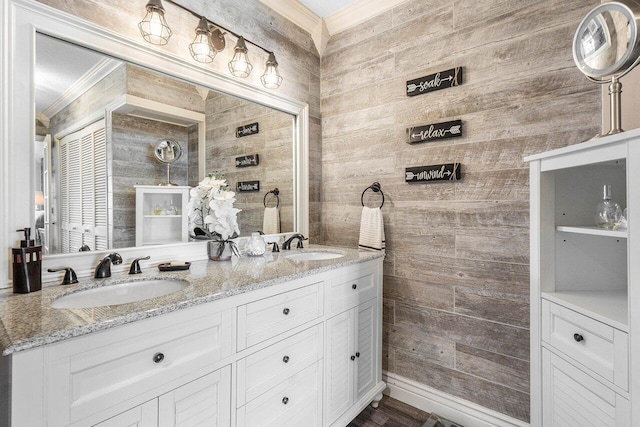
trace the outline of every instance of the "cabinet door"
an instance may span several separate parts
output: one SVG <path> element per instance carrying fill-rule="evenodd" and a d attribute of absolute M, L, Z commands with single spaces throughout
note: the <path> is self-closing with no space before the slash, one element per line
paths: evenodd
<path fill-rule="evenodd" d="M 93 427 L 157 427 L 158 423 L 158 402 L 157 398 L 152 400 L 97 424 Z"/>
<path fill-rule="evenodd" d="M 159 397 L 159 427 L 171 427 L 204 426 L 210 427 L 230 425 L 231 405 L 231 369 L 229 365 L 217 371 L 204 376 Z"/>
<path fill-rule="evenodd" d="M 352 309 L 337 315 L 327 321 L 326 357 L 325 361 L 326 367 L 326 377 L 325 397 L 326 413 L 325 424 L 329 425 L 350 407 L 353 403 L 355 355 L 354 347 L 356 311 Z"/>
<path fill-rule="evenodd" d="M 357 332 L 355 352 L 356 356 L 356 373 L 355 377 L 356 385 L 356 401 L 371 389 L 376 383 L 376 372 L 377 362 L 379 358 L 379 350 L 377 347 L 377 327 L 378 323 L 377 314 L 378 308 L 377 299 L 373 299 L 358 306 L 357 310 Z"/>

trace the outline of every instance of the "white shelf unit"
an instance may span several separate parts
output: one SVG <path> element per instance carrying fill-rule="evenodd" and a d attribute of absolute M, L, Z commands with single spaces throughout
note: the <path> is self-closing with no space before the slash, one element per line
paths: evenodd
<path fill-rule="evenodd" d="M 525 158 L 530 164 L 531 217 L 531 426 L 541 426 L 578 423 L 577 419 L 566 420 L 567 413 L 579 414 L 594 425 L 630 426 L 640 424 L 640 392 L 634 392 L 640 385 L 640 370 L 634 362 L 640 357 L 640 306 L 640 291 L 636 282 L 640 276 L 640 238 L 633 237 L 633 224 L 640 221 L 640 192 L 634 185 L 640 178 L 640 130 L 633 130 Z M 605 230 L 594 225 L 595 208 L 601 197 L 604 184 L 612 185 L 614 199 L 623 208 L 628 207 L 629 230 Z M 587 396 L 586 389 L 600 396 L 601 412 L 596 414 L 588 403 L 593 396 Z M 562 395 L 576 397 L 562 405 L 557 404 Z M 578 390 L 585 390 L 584 397 Z"/>
<path fill-rule="evenodd" d="M 190 186 L 162 186 L 136 185 L 136 246 L 155 245 L 167 244 L 188 241 L 188 219 L 186 213 L 186 206 L 188 202 Z M 158 211 L 164 212 L 171 204 L 178 209 L 178 215 L 169 215 Z"/>

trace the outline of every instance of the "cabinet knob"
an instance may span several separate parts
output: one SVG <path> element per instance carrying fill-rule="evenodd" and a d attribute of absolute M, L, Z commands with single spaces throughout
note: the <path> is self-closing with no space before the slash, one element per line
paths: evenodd
<path fill-rule="evenodd" d="M 360 353 L 358 352 L 356 352 L 355 356 L 359 358 L 360 357 Z"/>
<path fill-rule="evenodd" d="M 289 356 L 285 355 L 282 360 L 283 360 L 284 363 L 288 363 L 289 359 L 290 359 Z"/>
<path fill-rule="evenodd" d="M 575 333 L 573 336 L 575 341 L 578 342 L 580 342 L 584 340 L 584 338 L 581 334 Z"/>
<path fill-rule="evenodd" d="M 286 315 L 288 315 L 290 313 L 290 309 L 288 308 L 284 308 L 283 310 L 283 314 Z"/>
<path fill-rule="evenodd" d="M 355 355 L 351 355 L 350 358 L 353 362 L 354 361 L 356 357 Z"/>
<path fill-rule="evenodd" d="M 283 396 L 282 403 L 286 405 L 289 401 L 289 398 L 285 396 L 284 398 Z"/>
<path fill-rule="evenodd" d="M 164 355 L 163 353 L 159 352 L 153 356 L 153 360 L 155 363 L 159 363 L 163 361 L 165 356 Z"/>
<path fill-rule="evenodd" d="M 355 289 L 353 290 L 357 289 L 357 284 L 352 284 L 352 289 Z"/>

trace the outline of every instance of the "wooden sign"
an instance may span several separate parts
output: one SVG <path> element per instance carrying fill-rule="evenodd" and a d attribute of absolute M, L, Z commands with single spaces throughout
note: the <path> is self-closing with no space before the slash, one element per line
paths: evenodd
<path fill-rule="evenodd" d="M 405 169 L 405 182 L 420 182 L 443 181 L 455 181 L 460 180 L 460 163 L 452 163 L 450 164 L 444 164 L 428 166 L 413 167 Z"/>
<path fill-rule="evenodd" d="M 259 163 L 259 156 L 258 154 L 254 154 L 252 155 L 247 155 L 239 157 L 236 157 L 235 162 L 235 167 L 240 168 L 252 166 L 257 166 Z"/>
<path fill-rule="evenodd" d="M 462 120 L 454 120 L 456 121 L 451 121 L 407 128 L 408 143 L 413 143 L 445 139 L 462 136 Z"/>
<path fill-rule="evenodd" d="M 406 84 L 406 92 L 407 96 L 414 96 L 429 92 L 435 91 L 452 87 L 462 84 L 462 67 L 456 67 L 456 68 L 440 72 L 409 81 Z"/>
<path fill-rule="evenodd" d="M 260 181 L 246 181 L 244 182 L 238 182 L 237 185 L 237 191 L 240 192 L 252 192 L 259 191 L 260 189 Z"/>
<path fill-rule="evenodd" d="M 238 127 L 236 133 L 236 137 L 238 138 L 251 135 L 258 134 L 259 132 L 259 124 L 260 123 L 257 122 Z"/>

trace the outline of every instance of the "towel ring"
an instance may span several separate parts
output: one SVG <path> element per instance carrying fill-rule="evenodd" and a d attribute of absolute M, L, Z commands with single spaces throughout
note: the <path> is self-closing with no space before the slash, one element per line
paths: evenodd
<path fill-rule="evenodd" d="M 266 193 L 264 197 L 263 202 L 265 208 L 267 207 L 266 200 L 268 195 L 273 193 L 276 198 L 276 208 L 279 207 L 279 190 L 278 188 L 274 188 L 276 189 L 270 191 Z"/>
<path fill-rule="evenodd" d="M 365 206 L 364 201 L 364 194 L 365 194 L 367 190 L 371 189 L 372 191 L 377 193 L 378 192 L 380 193 L 382 197 L 382 201 L 380 207 L 381 208 L 382 208 L 384 204 L 385 198 L 383 191 L 381 189 L 381 185 L 377 182 L 375 182 L 367 188 L 366 187 L 361 196 L 361 202 L 362 206 Z"/>

